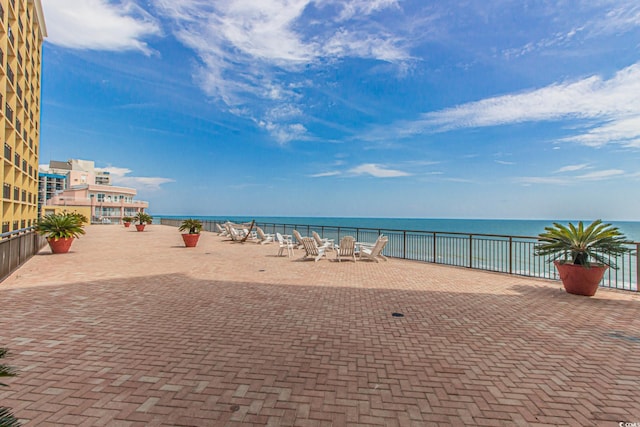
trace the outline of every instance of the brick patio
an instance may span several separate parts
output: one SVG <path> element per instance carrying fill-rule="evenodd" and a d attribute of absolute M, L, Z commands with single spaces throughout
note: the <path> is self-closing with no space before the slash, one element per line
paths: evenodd
<path fill-rule="evenodd" d="M 3 381 L 11 386 L 0 389 L 0 403 L 9 407 L 28 426 L 252 426 L 599 425 L 617 426 L 619 422 L 640 422 L 640 295 L 601 288 L 593 299 L 565 294 L 560 283 L 393 259 L 386 263 L 310 261 L 276 257 L 277 245 L 234 244 L 212 233 L 203 233 L 198 248 L 184 249 L 177 228 L 152 224 L 143 234 L 120 226 L 90 226 L 68 255 L 52 255 L 46 248 L 0 285 L 0 344 L 12 352 L 5 362 L 20 369 L 20 376 Z"/>

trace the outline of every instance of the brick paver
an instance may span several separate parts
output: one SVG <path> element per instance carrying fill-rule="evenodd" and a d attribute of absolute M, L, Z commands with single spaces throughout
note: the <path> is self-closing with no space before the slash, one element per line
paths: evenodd
<path fill-rule="evenodd" d="M 183 248 L 177 229 L 153 224 L 141 233 L 118 226 L 91 226 L 68 255 L 51 255 L 46 248 L 0 285 L 0 345 L 11 348 L 7 362 L 20 370 L 20 376 L 5 380 L 11 386 L 0 389 L 0 400 L 28 425 L 85 426 L 257 426 L 604 425 L 617 426 L 619 422 L 640 423 L 640 298 L 637 294 L 601 289 L 593 299 L 565 294 L 560 283 L 392 259 L 387 263 L 310 261 L 277 257 L 277 246 L 234 243 L 204 232 L 197 248 Z M 405 317 L 392 317 L 392 312 L 402 312 Z"/>

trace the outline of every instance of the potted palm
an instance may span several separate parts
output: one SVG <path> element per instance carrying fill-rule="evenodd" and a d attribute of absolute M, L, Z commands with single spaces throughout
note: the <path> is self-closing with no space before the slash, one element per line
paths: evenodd
<path fill-rule="evenodd" d="M 62 213 L 58 214 L 50 214 L 42 218 L 38 223 L 36 229 L 39 234 L 45 236 L 53 254 L 68 253 L 74 239 L 85 233 L 84 226 L 83 216 L 74 214 Z"/>
<path fill-rule="evenodd" d="M 125 228 L 129 228 L 134 219 L 135 218 L 133 218 L 129 216 L 124 216 L 122 219 L 123 223 Z"/>
<path fill-rule="evenodd" d="M 152 216 L 145 212 L 140 211 L 136 214 L 134 218 L 137 222 L 136 227 L 137 231 L 144 231 L 145 227 L 146 224 L 150 224 L 153 220 Z"/>
<path fill-rule="evenodd" d="M 600 219 L 585 227 L 581 220 L 576 227 L 571 223 L 566 226 L 555 222 L 552 227 L 546 227 L 544 233 L 539 234 L 538 239 L 539 243 L 535 248 L 536 254 L 540 256 L 549 256 L 549 262 L 553 262 L 557 269 L 566 291 L 573 294 L 591 296 L 595 294 L 607 268 L 617 268 L 615 261 L 616 257 L 632 251 L 627 245 L 632 243 L 618 229 L 610 224 L 603 224 Z"/>
<path fill-rule="evenodd" d="M 189 218 L 182 221 L 178 231 L 188 231 L 187 233 L 183 233 L 182 237 L 186 247 L 196 247 L 203 225 L 201 221 L 197 219 L 193 219 Z"/>

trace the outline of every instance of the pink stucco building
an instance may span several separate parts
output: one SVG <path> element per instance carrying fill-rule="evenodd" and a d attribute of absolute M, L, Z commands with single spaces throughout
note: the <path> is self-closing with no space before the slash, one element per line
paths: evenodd
<path fill-rule="evenodd" d="M 62 191 L 58 192 L 45 202 L 43 208 L 43 213 L 47 215 L 47 208 L 72 207 L 83 208 L 83 212 L 89 209 L 91 222 L 96 223 L 120 223 L 123 217 L 133 217 L 137 212 L 146 211 L 149 202 L 134 200 L 137 192 L 134 188 L 114 186 L 110 184 L 108 173 L 100 172 L 96 174 L 92 161 L 76 160 L 70 160 L 66 162 L 51 162 L 48 172 L 66 175 L 66 188 Z"/>

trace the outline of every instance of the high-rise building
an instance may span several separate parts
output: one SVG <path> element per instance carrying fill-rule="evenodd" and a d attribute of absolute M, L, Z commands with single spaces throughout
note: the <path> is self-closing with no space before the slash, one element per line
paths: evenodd
<path fill-rule="evenodd" d="M 3 186 L 1 220 L 2 232 L 14 231 L 35 225 L 37 221 L 39 144 L 40 140 L 41 76 L 42 43 L 47 34 L 42 7 L 40 0 L 0 0 L 0 137 L 4 143 L 4 150 L 0 167 L 0 174 Z"/>

